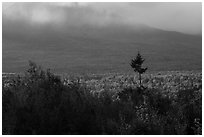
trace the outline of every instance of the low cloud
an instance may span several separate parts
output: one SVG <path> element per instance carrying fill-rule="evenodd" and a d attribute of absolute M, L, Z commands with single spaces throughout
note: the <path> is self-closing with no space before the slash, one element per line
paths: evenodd
<path fill-rule="evenodd" d="M 26 33 L 25 30 L 31 31 L 38 33 L 37 31 L 46 28 L 51 28 L 56 31 L 61 31 L 68 30 L 69 27 L 81 27 L 86 26 L 103 27 L 107 25 L 122 24 L 133 26 L 138 23 L 161 29 L 186 33 L 191 34 L 201 34 L 202 28 L 202 3 L 143 3 L 139 3 L 3 3 L 3 34 L 12 35 L 22 33 Z"/>

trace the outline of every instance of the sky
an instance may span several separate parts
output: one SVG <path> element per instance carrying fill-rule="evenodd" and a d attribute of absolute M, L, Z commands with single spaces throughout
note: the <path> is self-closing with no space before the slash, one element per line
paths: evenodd
<path fill-rule="evenodd" d="M 63 28 L 76 27 L 80 26 L 81 27 L 88 25 L 98 27 L 103 27 L 112 24 L 124 24 L 133 27 L 137 24 L 144 24 L 148 26 L 170 31 L 176 31 L 189 34 L 202 34 L 202 3 L 200 2 L 195 3 L 191 2 L 186 3 L 182 2 L 169 3 L 167 2 L 161 3 L 153 2 L 149 2 L 111 3 L 60 3 L 54 2 L 56 3 L 3 3 L 3 12 L 2 16 L 3 22 L 3 32 L 10 33 L 18 33 L 23 30 L 27 28 L 32 28 L 33 30 L 36 28 L 45 28 L 48 26 L 50 26 L 57 31 L 63 30 Z"/>

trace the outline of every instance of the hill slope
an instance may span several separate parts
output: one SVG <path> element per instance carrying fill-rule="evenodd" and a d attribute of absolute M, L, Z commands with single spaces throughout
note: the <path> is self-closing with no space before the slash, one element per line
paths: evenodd
<path fill-rule="evenodd" d="M 81 27 L 73 27 L 63 28 L 56 30 L 51 27 L 52 26 L 38 28 L 34 30 L 31 28 L 23 28 L 23 25 L 15 28 L 20 30 L 12 30 L 12 27 L 5 27 L 3 23 L 3 72 L 21 72 L 26 68 L 28 60 L 32 60 L 41 65 L 51 68 L 56 72 L 60 73 L 89 72 L 93 73 L 102 72 L 127 72 L 132 70 L 129 65 L 130 59 L 136 55 L 139 49 L 146 59 L 145 64 L 151 70 L 201 70 L 202 66 L 202 36 L 189 35 L 176 32 L 160 30 L 143 25 L 140 24 L 134 27 L 119 25 L 111 25 L 104 27 L 85 26 Z M 29 35 L 23 32 L 30 32 Z"/>

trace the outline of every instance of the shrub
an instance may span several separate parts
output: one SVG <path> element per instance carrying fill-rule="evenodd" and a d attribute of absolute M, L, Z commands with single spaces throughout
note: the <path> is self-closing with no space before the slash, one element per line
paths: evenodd
<path fill-rule="evenodd" d="M 2 128 L 3 134 L 61 134 L 111 134 L 115 135 L 126 134 L 130 135 L 133 134 L 189 134 L 202 134 L 202 96 L 201 92 L 194 88 L 186 90 L 182 90 L 175 94 L 176 97 L 172 97 L 158 89 L 149 89 L 140 87 L 134 88 L 125 88 L 118 92 L 113 92 L 107 88 L 100 92 L 92 93 L 86 85 L 74 80 L 69 84 L 65 85 L 59 76 L 54 75 L 50 70 L 44 70 L 31 61 L 30 66 L 24 76 L 18 76 L 12 79 L 9 86 L 3 86 L 2 97 Z"/>

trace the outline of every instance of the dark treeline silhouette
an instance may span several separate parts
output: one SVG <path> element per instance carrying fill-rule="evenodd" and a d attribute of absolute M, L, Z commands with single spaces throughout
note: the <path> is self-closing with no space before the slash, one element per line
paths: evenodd
<path fill-rule="evenodd" d="M 64 84 L 64 81 L 59 77 L 55 75 L 49 70 L 44 70 L 31 61 L 30 66 L 23 77 L 21 76 L 13 78 L 9 85 L 10 86 L 3 86 L 2 97 L 2 131 L 4 135 L 9 134 L 33 134 L 48 135 L 61 134 L 59 135 L 74 134 L 84 135 L 91 134 L 100 135 L 104 134 L 117 135 L 122 135 L 126 134 L 130 135 L 135 134 L 141 135 L 166 134 L 202 134 L 202 128 L 201 124 L 202 118 L 202 96 L 200 92 L 197 92 L 197 89 L 181 90 L 172 97 L 166 96 L 158 89 L 125 88 L 118 92 L 113 92 L 106 90 L 99 92 L 92 93 L 87 86 L 76 81 L 73 81 L 69 84 Z M 140 70 L 143 59 L 142 60 L 138 54 L 137 60 L 140 60 L 139 67 L 133 65 L 136 71 Z M 143 71 L 138 71 L 141 75 L 146 69 Z M 137 62 L 132 64 L 137 64 Z"/>

